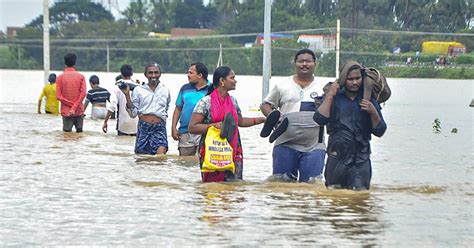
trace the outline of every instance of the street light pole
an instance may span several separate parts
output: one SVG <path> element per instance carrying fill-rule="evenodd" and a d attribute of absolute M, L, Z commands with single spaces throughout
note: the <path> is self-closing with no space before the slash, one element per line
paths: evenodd
<path fill-rule="evenodd" d="M 271 75 L 271 18 L 271 8 L 272 0 L 265 0 L 264 17 L 264 39 L 263 62 L 263 72 L 262 95 L 262 101 L 267 94 L 268 94 L 269 90 L 269 83 Z"/>
<path fill-rule="evenodd" d="M 48 81 L 48 77 L 50 70 L 50 51 L 49 30 L 49 1 L 47 0 L 43 0 L 43 55 L 44 81 L 42 82 L 47 83 Z"/>

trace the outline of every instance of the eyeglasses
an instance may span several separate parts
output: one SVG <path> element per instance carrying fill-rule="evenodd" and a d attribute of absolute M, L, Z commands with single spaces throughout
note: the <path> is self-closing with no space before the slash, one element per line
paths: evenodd
<path fill-rule="evenodd" d="M 305 63 L 310 64 L 315 63 L 315 61 L 313 60 L 297 60 L 296 63 L 299 64 L 303 64 Z"/>

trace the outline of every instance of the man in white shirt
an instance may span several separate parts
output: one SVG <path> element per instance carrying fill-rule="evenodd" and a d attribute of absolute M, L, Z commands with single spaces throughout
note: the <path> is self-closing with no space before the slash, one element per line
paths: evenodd
<path fill-rule="evenodd" d="M 108 111 L 104 120 L 102 128 L 103 132 L 107 134 L 108 127 L 107 123 L 113 112 L 117 112 L 117 124 L 116 128 L 118 136 L 124 135 L 135 136 L 137 132 L 138 117 L 131 118 L 126 110 L 126 98 L 123 92 L 117 87 L 112 93 L 110 97 L 110 101 L 106 105 Z M 133 69 L 131 65 L 125 64 L 120 67 L 121 79 L 117 80 L 116 84 L 123 84 L 136 85 L 134 81 L 130 78 L 133 74 Z"/>
<path fill-rule="evenodd" d="M 139 120 L 137 130 L 137 136 L 135 146 L 135 153 L 140 154 L 166 154 L 168 147 L 166 125 L 166 121 L 168 114 L 169 105 L 171 100 L 169 90 L 160 82 L 161 72 L 160 66 L 156 63 L 149 63 L 145 69 L 145 75 L 148 79 L 148 83 L 136 87 L 132 92 L 132 96 L 130 96 L 130 90 L 128 86 L 121 91 L 126 95 L 127 103 L 127 111 L 131 118 L 138 116 Z"/>
<path fill-rule="evenodd" d="M 316 65 L 316 58 L 314 52 L 308 49 L 302 49 L 296 53 L 294 58 L 296 74 L 292 76 L 282 83 L 276 85 L 265 98 L 261 106 L 261 111 L 265 116 L 269 116 L 271 112 L 280 111 L 282 120 L 288 121 L 286 130 L 282 133 L 276 136 L 272 134 L 271 141 L 276 137 L 272 155 L 273 159 L 273 174 L 276 179 L 280 177 L 285 180 L 305 182 L 311 181 L 322 176 L 322 172 L 324 167 L 325 154 L 324 133 L 323 127 L 314 122 L 313 117 L 316 110 L 315 101 L 320 100 L 323 94 L 323 88 L 324 84 L 315 80 L 314 73 Z M 274 131 L 277 132 L 278 128 Z"/>

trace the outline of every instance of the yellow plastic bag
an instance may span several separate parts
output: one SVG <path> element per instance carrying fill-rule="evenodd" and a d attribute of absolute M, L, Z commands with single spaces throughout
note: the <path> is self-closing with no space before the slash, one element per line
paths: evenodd
<path fill-rule="evenodd" d="M 233 173 L 235 173 L 235 166 L 233 160 L 233 150 L 227 139 L 220 137 L 220 129 L 213 126 L 209 126 L 205 140 L 205 154 L 204 161 L 202 167 L 202 172 L 208 172 L 221 171 L 232 170 Z"/>

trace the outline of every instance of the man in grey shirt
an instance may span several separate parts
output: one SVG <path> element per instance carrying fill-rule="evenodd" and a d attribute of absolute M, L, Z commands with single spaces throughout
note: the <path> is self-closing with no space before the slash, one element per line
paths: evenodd
<path fill-rule="evenodd" d="M 140 154 L 167 154 L 168 146 L 166 127 L 166 121 L 168 114 L 169 105 L 171 100 L 169 90 L 160 82 L 161 72 L 160 66 L 156 63 L 149 63 L 145 69 L 145 75 L 148 79 L 148 83 L 136 87 L 132 92 L 132 96 L 130 96 L 130 90 L 128 86 L 122 90 L 126 97 L 127 103 L 127 111 L 131 118 L 139 117 L 135 147 L 135 153 Z"/>

